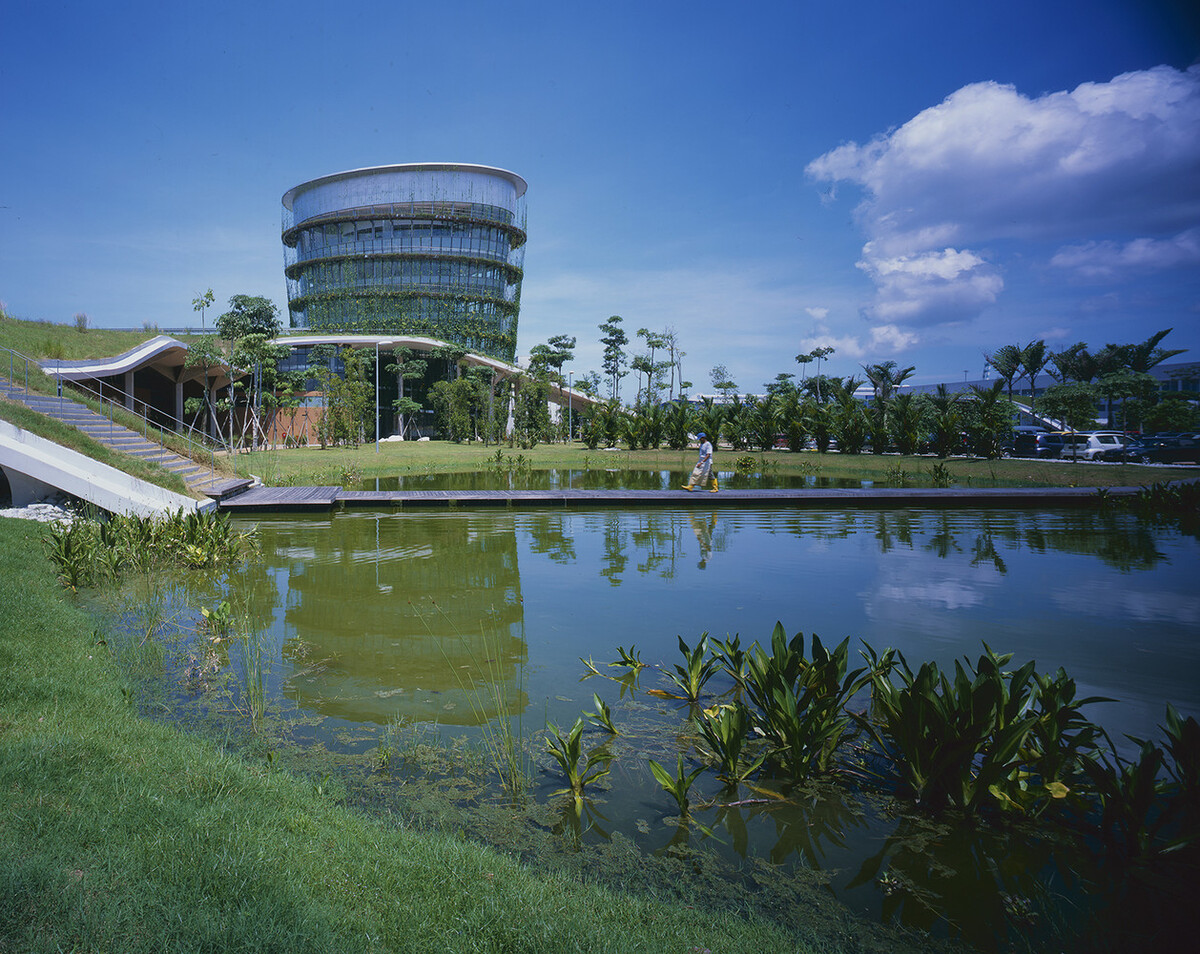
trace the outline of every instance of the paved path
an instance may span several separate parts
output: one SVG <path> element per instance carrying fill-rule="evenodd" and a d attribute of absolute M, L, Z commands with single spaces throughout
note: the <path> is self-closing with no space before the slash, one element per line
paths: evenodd
<path fill-rule="evenodd" d="M 1096 488 L 916 489 L 900 488 L 783 490 L 723 490 L 715 494 L 705 491 L 657 490 L 461 491 L 349 491 L 336 487 L 256 487 L 220 500 L 220 509 L 237 512 L 347 508 L 512 507 L 668 506 L 677 507 L 757 506 L 815 507 L 841 506 L 883 508 L 927 507 L 1088 507 L 1097 503 Z M 1111 489 L 1112 496 L 1136 492 L 1137 488 Z"/>

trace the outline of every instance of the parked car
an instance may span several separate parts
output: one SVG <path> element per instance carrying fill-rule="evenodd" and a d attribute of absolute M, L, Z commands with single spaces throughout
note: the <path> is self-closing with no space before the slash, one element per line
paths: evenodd
<path fill-rule="evenodd" d="M 1087 439 L 1087 445 L 1083 449 L 1081 456 L 1088 460 L 1103 460 L 1108 458 L 1103 455 L 1121 450 L 1125 444 L 1125 437 L 1121 432 L 1111 431 L 1095 431 L 1084 435 Z"/>
<path fill-rule="evenodd" d="M 1029 426 L 1019 426 L 1014 428 L 1011 440 L 1007 442 L 1004 449 L 1008 456 L 1023 457 L 1037 457 L 1037 435 L 1048 433 L 1043 429 Z"/>
<path fill-rule="evenodd" d="M 1086 435 L 1061 432 L 1049 432 L 1037 435 L 1036 457 L 1045 459 L 1074 458 L 1084 458 L 1084 452 L 1088 445 L 1088 439 Z"/>
<path fill-rule="evenodd" d="M 1117 459 L 1141 463 L 1165 463 L 1200 462 L 1200 441 L 1196 434 L 1177 437 L 1151 436 L 1141 438 L 1126 445 L 1119 451 L 1114 451 L 1111 457 L 1106 453 L 1104 459 Z"/>

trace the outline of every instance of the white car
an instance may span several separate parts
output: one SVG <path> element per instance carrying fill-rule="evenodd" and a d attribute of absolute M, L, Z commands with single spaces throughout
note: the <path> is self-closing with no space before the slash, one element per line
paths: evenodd
<path fill-rule="evenodd" d="M 1118 451 L 1124 446 L 1125 440 L 1124 436 L 1121 432 L 1109 431 L 1099 431 L 1081 435 L 1087 438 L 1087 445 L 1078 449 L 1078 456 L 1091 461 L 1105 452 L 1113 452 Z"/>

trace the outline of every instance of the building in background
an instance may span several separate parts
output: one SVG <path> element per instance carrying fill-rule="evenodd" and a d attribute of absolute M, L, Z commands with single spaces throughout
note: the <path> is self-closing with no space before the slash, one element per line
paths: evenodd
<path fill-rule="evenodd" d="M 415 163 L 364 168 L 325 176 L 301 184 L 284 193 L 282 235 L 291 327 L 321 334 L 424 335 L 508 362 L 515 359 L 524 248 L 526 182 L 516 174 L 488 166 L 452 163 Z"/>

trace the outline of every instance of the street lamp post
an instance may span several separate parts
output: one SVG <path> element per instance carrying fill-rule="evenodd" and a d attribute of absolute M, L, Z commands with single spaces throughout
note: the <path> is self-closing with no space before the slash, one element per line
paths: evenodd
<path fill-rule="evenodd" d="M 573 372 L 569 372 L 568 375 L 568 428 L 567 441 L 568 445 L 572 442 L 573 434 Z"/>
<path fill-rule="evenodd" d="M 379 350 L 381 346 L 388 347 L 393 346 L 395 342 L 390 340 L 379 341 L 377 340 L 375 344 L 375 429 L 376 433 L 375 444 L 376 453 L 379 454 L 380 432 L 380 383 L 379 360 Z"/>

